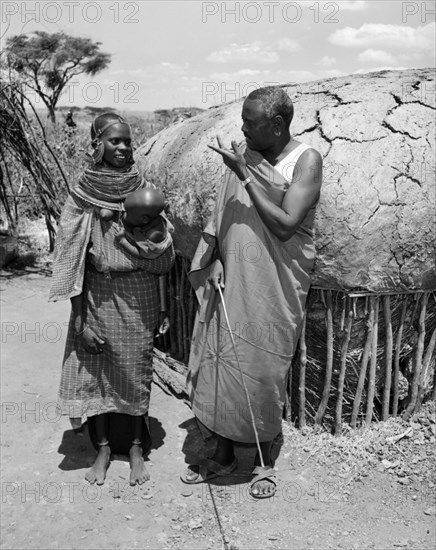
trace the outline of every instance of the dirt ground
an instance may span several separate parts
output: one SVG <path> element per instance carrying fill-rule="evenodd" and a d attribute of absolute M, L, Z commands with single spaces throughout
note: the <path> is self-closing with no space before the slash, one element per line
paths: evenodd
<path fill-rule="evenodd" d="M 366 445 L 367 441 L 380 442 L 386 438 L 381 425 L 343 441 L 340 448 L 328 434 L 301 433 L 284 424 L 282 448 L 276 464 L 279 485 L 275 498 L 255 501 L 247 491 L 254 448 L 238 447 L 239 466 L 235 474 L 207 485 L 186 486 L 178 476 L 192 456 L 204 454 L 213 442 L 204 442 L 186 404 L 153 385 L 150 413 L 153 445 L 146 464 L 152 479 L 141 488 L 128 486 L 129 465 L 123 458 L 115 458 L 109 467 L 105 484 L 100 488 L 86 484 L 83 476 L 93 460 L 94 452 L 86 433 L 79 437 L 72 432 L 68 420 L 57 413 L 56 402 L 69 307 L 68 303 L 48 304 L 47 299 L 49 283 L 48 272 L 29 268 L 19 271 L 2 270 L 1 325 L 2 329 L 1 376 L 2 549 L 128 549 L 264 549 L 433 549 L 436 542 L 433 469 L 434 465 L 434 408 L 421 426 L 417 421 L 409 428 L 393 422 L 387 427 L 395 434 L 414 429 L 419 438 L 401 437 L 394 446 Z"/>

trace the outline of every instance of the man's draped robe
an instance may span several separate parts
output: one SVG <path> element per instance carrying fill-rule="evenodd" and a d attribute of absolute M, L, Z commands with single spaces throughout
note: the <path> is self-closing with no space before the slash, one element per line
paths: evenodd
<path fill-rule="evenodd" d="M 218 293 L 207 282 L 214 250 L 217 245 L 224 266 L 225 286 L 223 294 L 236 347 L 236 351 L 249 394 L 260 442 L 273 440 L 280 432 L 291 361 L 300 335 L 315 253 L 312 230 L 315 213 L 315 204 L 310 210 L 294 235 L 286 242 L 280 241 L 263 223 L 246 190 L 229 169 L 218 195 L 215 211 L 204 232 L 193 260 L 190 277 L 200 303 L 194 329 L 189 365 L 188 386 L 194 414 L 209 430 L 234 441 L 251 443 L 256 440 L 241 375 Z M 302 143 L 274 168 L 258 153 L 247 149 L 245 154 L 254 185 L 261 189 L 275 205 L 280 206 L 293 177 L 294 168 L 299 156 L 309 147 Z"/>

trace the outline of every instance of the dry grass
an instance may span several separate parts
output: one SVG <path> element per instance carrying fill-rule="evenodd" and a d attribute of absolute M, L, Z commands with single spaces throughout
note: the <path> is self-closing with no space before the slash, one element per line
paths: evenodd
<path fill-rule="evenodd" d="M 433 434 L 435 429 L 430 426 L 436 426 L 436 407 L 434 402 L 430 401 L 423 406 L 419 414 L 414 415 L 410 422 L 405 422 L 401 417 L 391 418 L 381 423 L 373 423 L 369 428 L 365 425 L 353 430 L 348 425 L 344 425 L 342 434 L 337 436 L 325 431 L 317 431 L 315 427 L 306 427 L 300 430 L 291 424 L 283 423 L 283 437 L 290 442 L 290 446 L 295 453 L 307 455 L 304 463 L 316 464 L 326 467 L 334 474 L 343 480 L 342 487 L 367 475 L 370 468 L 380 464 L 381 469 L 389 469 L 391 464 L 394 472 L 400 475 L 398 468 L 401 464 L 409 465 L 417 463 L 421 460 L 430 458 L 434 453 L 435 438 Z M 428 465 L 419 472 L 423 478 L 430 479 L 432 474 Z"/>

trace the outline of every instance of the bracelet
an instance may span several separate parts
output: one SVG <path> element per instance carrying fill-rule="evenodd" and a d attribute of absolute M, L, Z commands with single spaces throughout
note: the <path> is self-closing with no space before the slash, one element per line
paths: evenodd
<path fill-rule="evenodd" d="M 87 324 L 85 324 L 83 330 L 79 331 L 80 332 L 75 332 L 75 335 L 78 336 L 84 334 L 85 331 L 89 328 Z"/>
<path fill-rule="evenodd" d="M 248 183 L 252 182 L 252 181 L 251 177 L 247 177 L 245 180 L 241 181 L 240 180 L 241 185 L 245 188 Z"/>

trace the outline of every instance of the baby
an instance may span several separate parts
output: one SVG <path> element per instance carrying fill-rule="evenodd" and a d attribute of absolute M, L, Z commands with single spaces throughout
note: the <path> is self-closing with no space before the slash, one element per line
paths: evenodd
<path fill-rule="evenodd" d="M 165 205 L 164 197 L 160 192 L 152 188 L 148 187 L 136 191 L 128 195 L 124 202 L 125 214 L 123 218 L 124 229 L 120 231 L 116 238 L 116 242 L 131 254 L 137 258 L 155 259 L 159 256 L 171 245 L 172 241 L 170 233 L 173 229 L 173 227 L 168 220 L 161 215 Z"/>

